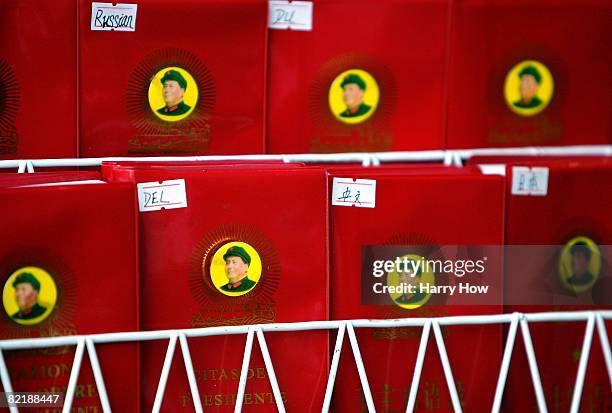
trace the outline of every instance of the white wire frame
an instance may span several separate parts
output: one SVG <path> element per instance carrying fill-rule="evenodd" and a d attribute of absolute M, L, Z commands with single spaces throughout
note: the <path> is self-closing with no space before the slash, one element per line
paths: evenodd
<path fill-rule="evenodd" d="M 322 330 L 338 330 L 331 360 L 330 369 L 321 412 L 325 413 L 329 410 L 345 336 L 348 335 L 367 407 L 369 413 L 375 413 L 375 406 L 357 339 L 355 329 L 378 328 L 421 327 L 422 332 L 406 409 L 407 413 L 414 410 L 431 330 L 433 330 L 453 408 L 457 412 L 463 412 L 440 326 L 506 324 L 510 325 L 504 349 L 491 411 L 496 413 L 500 410 L 517 332 L 520 327 L 529 364 L 534 392 L 540 413 L 548 412 L 529 327 L 529 323 L 554 322 L 587 322 L 571 403 L 570 413 L 578 413 L 595 329 L 598 333 L 612 392 L 612 357 L 609 338 L 604 321 L 612 318 L 612 311 L 601 311 L 525 313 L 377 320 L 362 320 L 322 321 L 217 327 L 192 329 L 113 333 L 45 338 L 0 340 L 0 378 L 5 392 L 13 392 L 10 376 L 4 359 L 5 351 L 67 346 L 77 346 L 62 411 L 68 413 L 71 409 L 79 373 L 85 351 L 88 353 L 103 412 L 108 413 L 112 411 L 100 365 L 95 350 L 96 346 L 113 343 L 138 342 L 156 340 L 168 340 L 168 345 L 157 389 L 152 412 L 160 412 L 177 342 L 181 349 L 195 412 L 204 413 L 199 393 L 189 349 L 188 338 L 228 335 L 247 335 L 234 413 L 241 413 L 251 354 L 255 337 L 260 348 L 278 411 L 282 413 L 286 412 L 264 333 Z M 18 412 L 17 407 L 10 407 L 10 413 Z"/>
<path fill-rule="evenodd" d="M 187 338 L 234 334 L 246 334 L 247 338 L 237 396 L 235 412 L 241 411 L 253 341 L 257 337 L 279 413 L 286 412 L 263 332 L 319 330 L 338 330 L 322 411 L 329 412 L 344 336 L 348 335 L 369 413 L 375 412 L 374 403 L 354 328 L 423 327 L 406 410 L 411 413 L 415 408 L 416 398 L 430 334 L 433 329 L 453 407 L 456 412 L 462 412 L 459 398 L 440 327 L 446 325 L 510 323 L 491 412 L 499 412 L 518 328 L 520 326 L 529 363 L 535 395 L 540 412 L 547 412 L 547 409 L 528 322 L 586 321 L 587 325 L 571 405 L 570 413 L 578 413 L 590 350 L 595 327 L 598 331 L 612 392 L 612 357 L 604 320 L 612 318 L 612 311 L 545 313 L 433 318 L 420 318 L 389 320 L 353 320 L 274 324 L 196 329 L 121 333 L 0 341 L 0 378 L 6 393 L 13 390 L 2 352 L 10 350 L 76 345 L 76 351 L 62 412 L 70 412 L 82 360 L 87 349 L 104 413 L 112 411 L 95 348 L 96 344 L 167 339 L 168 345 L 152 412 L 160 411 L 177 341 L 181 347 L 192 398 L 196 412 L 203 412 L 191 359 Z M 182 161 L 229 161 L 234 160 L 300 162 L 358 162 L 365 166 L 375 166 L 385 162 L 442 162 L 446 165 L 462 166 L 464 161 L 475 156 L 612 156 L 612 145 L 586 145 L 582 146 L 538 147 L 359 153 L 272 155 L 139 157 L 108 157 L 104 158 L 0 160 L 0 168 L 16 168 L 19 173 L 33 173 L 35 168 L 56 167 L 80 167 L 99 166 L 104 161 L 151 161 L 155 162 Z M 17 408 L 10 407 L 11 413 L 18 412 Z"/>
<path fill-rule="evenodd" d="M 447 165 L 462 166 L 464 161 L 474 156 L 612 156 L 612 145 L 580 145 L 576 146 L 500 148 L 489 148 L 453 150 L 407 151 L 318 154 L 253 155 L 201 156 L 128 157 L 78 158 L 0 160 L 0 168 L 16 168 L 20 173 L 27 172 L 34 172 L 34 168 L 57 167 L 84 167 L 99 166 L 104 161 L 120 162 L 125 161 L 150 161 L 169 162 L 192 161 L 230 161 L 234 160 L 299 162 L 310 163 L 316 162 L 337 163 L 358 162 L 365 166 L 375 166 L 385 162 L 441 162 Z"/>

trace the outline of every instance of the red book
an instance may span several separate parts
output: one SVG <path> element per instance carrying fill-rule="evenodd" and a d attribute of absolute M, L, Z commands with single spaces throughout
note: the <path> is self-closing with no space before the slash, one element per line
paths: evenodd
<path fill-rule="evenodd" d="M 0 213 L 3 217 L 3 236 L 0 240 L 0 275 L 3 288 L 3 310 L 0 319 L 0 339 L 30 338 L 129 331 L 138 329 L 137 207 L 132 184 L 98 184 L 0 189 Z M 74 358 L 74 347 L 57 347 L 34 350 L 4 351 L 14 391 L 40 392 L 49 391 L 65 392 Z M 96 347 L 111 405 L 115 411 L 138 411 L 139 356 L 136 344 L 97 345 Z M 86 351 L 77 384 L 73 409 L 86 411 L 101 410 L 97 388 Z"/>
<path fill-rule="evenodd" d="M 260 0 L 218 1 L 180 0 L 168 5 L 167 1 L 153 0 L 139 4 L 132 24 L 134 31 L 107 31 L 90 29 L 106 17 L 125 14 L 118 8 L 95 9 L 92 20 L 92 2 L 80 0 L 80 50 L 81 156 L 156 154 L 251 154 L 264 152 L 263 133 L 267 19 L 267 2 Z"/>
<path fill-rule="evenodd" d="M 612 177 L 612 165 L 609 158 L 598 160 L 531 160 L 511 163 L 507 167 L 507 209 L 506 242 L 510 248 L 524 248 L 537 249 L 539 253 L 530 253 L 529 260 L 506 259 L 506 312 L 518 311 L 527 312 L 611 309 L 612 275 L 609 264 L 612 240 L 612 197 L 608 190 Z M 531 323 L 530 328 L 547 405 L 549 412 L 569 412 L 585 330 L 586 322 L 559 323 Z M 595 332 L 579 411 L 606 411 L 612 401 L 609 389 L 609 382 L 597 332 Z M 527 361 L 519 334 L 512 362 L 503 405 L 507 411 L 536 411 L 537 407 Z M 548 174 L 546 194 L 530 196 L 513 193 L 512 188 L 517 188 L 515 168 L 546 168 Z M 540 295 L 532 298 L 536 288 Z"/>
<path fill-rule="evenodd" d="M 311 31 L 287 30 L 271 30 L 268 97 L 267 152 L 272 153 L 287 153 L 440 149 L 443 145 L 443 104 L 448 2 L 438 1 L 401 3 L 387 0 L 374 3 L 366 0 L 353 1 L 349 4 L 335 0 L 324 0 L 313 3 Z M 272 10 L 271 20 L 278 16 Z"/>
<path fill-rule="evenodd" d="M 304 165 L 297 163 L 287 163 L 272 161 L 209 161 L 179 162 L 151 162 L 143 161 L 117 162 L 103 161 L 100 169 L 102 176 L 109 180 L 133 181 L 133 178 L 128 178 L 134 175 L 136 170 L 158 170 L 162 171 L 170 169 L 177 171 L 204 172 L 210 169 L 218 170 L 223 169 L 231 170 L 234 169 L 249 169 L 262 170 L 292 169 Z"/>
<path fill-rule="evenodd" d="M 551 161 L 567 161 L 569 165 L 574 162 L 576 163 L 593 162 L 598 162 L 603 164 L 612 162 L 612 158 L 608 156 L 595 156 L 559 155 L 551 156 L 547 155 L 537 156 L 522 155 L 508 156 L 478 155 L 469 158 L 466 162 L 466 164 L 471 166 L 475 165 L 490 164 L 504 164 L 521 162 L 532 163 L 543 163 L 545 164 Z"/>
<path fill-rule="evenodd" d="M 53 2 L 43 2 L 28 0 L 19 0 L 3 4 L 0 20 L 0 159 L 77 157 L 77 6 L 74 1 L 64 0 Z"/>
<path fill-rule="evenodd" d="M 450 305 L 452 299 L 426 294 L 417 299 L 418 294 L 406 298 L 417 300 L 411 305 L 400 303 L 404 296 L 376 302 L 363 300 L 369 287 L 358 277 L 369 276 L 367 265 L 373 259 L 367 255 L 373 253 L 378 260 L 406 255 L 415 260 L 418 255 L 429 259 L 439 255 L 436 246 L 454 245 L 467 250 L 478 245 L 501 245 L 503 241 L 503 180 L 498 177 L 477 174 L 429 173 L 426 167 L 421 174 L 389 172 L 370 173 L 364 172 L 330 171 L 330 178 L 368 179 L 376 181 L 375 208 L 331 206 L 331 319 L 383 319 L 445 316 L 463 314 L 488 314 L 501 312 L 501 298 L 499 291 L 494 301 L 484 305 Z M 357 329 L 357 335 L 377 412 L 405 411 L 421 332 L 421 328 L 390 328 L 386 329 Z M 460 399 L 465 410 L 482 411 L 490 408 L 501 359 L 501 326 L 461 326 L 442 329 Z M 430 341 L 417 397 L 416 411 L 453 411 L 436 346 Z M 366 408 L 350 348 L 345 347 L 341 359 L 333 402 L 342 411 L 360 411 Z M 501 262 L 488 263 L 499 273 Z M 435 283 L 443 282 L 442 274 L 435 274 Z M 494 281 L 499 284 L 501 279 L 498 275 Z M 477 372 L 473 367 L 475 363 L 480 366 Z M 470 345 L 466 354 L 466 342 Z"/>
<path fill-rule="evenodd" d="M 112 179 L 125 179 L 162 186 L 184 179 L 187 207 L 144 212 L 140 213 L 142 278 L 141 303 L 142 325 L 145 330 L 281 322 L 324 320 L 328 318 L 328 288 L 326 175 L 321 168 L 291 168 L 262 170 L 215 167 L 201 171 L 166 165 L 166 168 L 119 168 Z M 266 338 L 287 411 L 320 411 L 328 372 L 328 334 L 324 330 L 298 333 L 267 333 Z M 190 348 L 203 407 L 210 411 L 233 412 L 245 342 L 245 335 L 190 339 Z M 249 411 L 269 411 L 274 409 L 274 400 L 259 348 L 255 345 L 251 361 L 244 404 Z M 193 406 L 181 357 L 177 355 L 170 376 L 162 411 L 192 410 Z M 150 410 L 166 348 L 165 344 L 147 344 L 143 349 L 143 407 Z M 158 188 L 157 197 L 168 200 L 164 188 Z"/>
<path fill-rule="evenodd" d="M 25 173 L 4 173 L 0 174 L 0 187 L 8 188 L 25 186 L 42 185 L 56 185 L 60 183 L 69 183 L 67 182 L 78 184 L 84 181 L 88 182 L 99 181 L 103 179 L 101 174 L 97 172 L 65 171 L 67 172 L 47 172 Z"/>
<path fill-rule="evenodd" d="M 442 164 L 418 163 L 391 163 L 365 167 L 360 165 L 340 164 L 327 164 L 326 169 L 335 176 L 341 173 L 357 173 L 360 175 L 369 175 L 375 177 L 380 174 L 389 175 L 472 175 L 480 173 L 479 167 L 473 166 L 460 167 L 450 166 L 446 166 Z"/>
<path fill-rule="evenodd" d="M 603 0 L 544 0 L 536 2 L 521 0 L 494 2 L 471 0 L 453 1 L 450 37 L 450 62 L 448 86 L 447 148 L 467 148 L 534 145 L 609 144 L 611 135 L 610 110 L 612 96 L 609 92 L 612 81 L 612 57 L 608 51 L 608 45 L 599 40 L 612 37 L 612 28 L 609 23 L 612 13 L 612 4 Z"/>

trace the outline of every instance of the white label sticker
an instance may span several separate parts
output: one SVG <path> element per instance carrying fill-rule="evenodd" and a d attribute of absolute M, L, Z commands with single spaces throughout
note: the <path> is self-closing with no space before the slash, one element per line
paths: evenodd
<path fill-rule="evenodd" d="M 545 167 L 532 167 L 531 170 L 531 174 L 530 191 L 531 195 L 542 196 L 546 196 L 547 194 L 548 184 L 549 168 Z"/>
<path fill-rule="evenodd" d="M 532 168 L 524 167 L 512 167 L 512 195 L 518 195 L 547 196 L 549 168 L 545 167 L 536 167 Z"/>
<path fill-rule="evenodd" d="M 269 28 L 273 29 L 286 30 L 288 29 L 302 31 L 311 31 L 313 18 L 313 3 L 309 1 L 292 1 L 294 2 L 273 0 L 269 2 Z"/>
<path fill-rule="evenodd" d="M 137 186 L 138 190 L 139 212 L 154 211 L 164 209 L 168 209 L 183 208 L 187 207 L 185 180 L 181 179 L 158 182 L 139 183 Z"/>
<path fill-rule="evenodd" d="M 349 178 L 339 178 L 335 177 L 333 180 L 332 195 L 332 205 L 339 206 L 351 206 L 367 208 L 375 208 L 376 202 L 376 180 L 357 179 Z"/>
<path fill-rule="evenodd" d="M 530 168 L 526 167 L 513 167 L 512 170 L 512 191 L 511 191 L 513 195 L 529 195 L 530 193 L 528 183 L 530 179 Z"/>
<path fill-rule="evenodd" d="M 137 4 L 128 4 L 118 3 L 114 6 L 113 3 L 104 3 L 94 2 L 92 5 L 91 28 L 92 31 L 109 31 L 113 30 L 118 31 L 129 31 L 134 32 L 136 26 Z"/>

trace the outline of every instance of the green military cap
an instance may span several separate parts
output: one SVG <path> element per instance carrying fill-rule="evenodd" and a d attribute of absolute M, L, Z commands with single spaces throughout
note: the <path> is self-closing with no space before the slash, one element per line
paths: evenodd
<path fill-rule="evenodd" d="M 244 248 L 241 247 L 236 245 L 229 248 L 223 256 L 223 260 L 227 260 L 227 258 L 231 256 L 240 257 L 246 264 L 250 265 L 251 261 L 251 258 Z"/>
<path fill-rule="evenodd" d="M 30 283 L 34 290 L 39 291 L 40 291 L 40 283 L 33 274 L 32 274 L 28 272 L 24 272 L 24 273 L 19 274 L 15 279 L 12 285 L 15 287 L 19 284 L 26 283 Z"/>
<path fill-rule="evenodd" d="M 362 78 L 359 75 L 352 73 L 346 76 L 343 80 L 340 86 L 343 89 L 345 85 L 350 84 L 355 84 L 363 90 L 367 89 L 366 88 L 366 84 Z"/>
<path fill-rule="evenodd" d="M 181 87 L 182 88 L 186 90 L 187 86 L 187 82 L 186 80 L 178 71 L 170 69 L 170 70 L 166 71 L 164 75 L 161 79 L 161 81 L 162 85 L 165 81 L 169 80 L 173 80 L 177 82 Z"/>
<path fill-rule="evenodd" d="M 570 253 L 573 255 L 577 253 L 581 253 L 584 254 L 588 261 L 589 260 L 590 260 L 592 253 L 589 247 L 586 243 L 582 241 L 577 241 L 570 249 Z"/>
<path fill-rule="evenodd" d="M 519 72 L 519 78 L 525 75 L 532 75 L 535 79 L 538 84 L 541 82 L 542 77 L 540 73 L 534 66 L 530 65 L 529 65 L 525 67 Z"/>

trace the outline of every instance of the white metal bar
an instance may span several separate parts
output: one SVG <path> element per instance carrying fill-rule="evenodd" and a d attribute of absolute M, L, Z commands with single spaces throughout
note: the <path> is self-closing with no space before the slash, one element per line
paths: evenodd
<path fill-rule="evenodd" d="M 547 410 L 545 398 L 538 367 L 534 348 L 529 329 L 528 322 L 525 316 L 522 314 L 520 322 L 521 331 L 530 369 L 533 385 L 538 407 L 540 413 L 547 413 Z"/>
<path fill-rule="evenodd" d="M 612 353 L 610 348 L 610 344 L 608 336 L 603 318 L 600 314 L 596 314 L 596 320 L 599 337 L 606 366 L 610 383 L 610 390 L 612 393 Z"/>
<path fill-rule="evenodd" d="M 450 325 L 475 325 L 509 323 L 513 320 L 511 314 L 493 315 L 456 316 L 433 318 L 417 318 L 377 320 L 350 320 L 263 324 L 259 326 L 263 332 L 280 332 L 331 329 L 338 329 L 340 325 L 350 321 L 355 328 L 422 327 L 426 321 L 435 319 L 441 326 Z M 241 334 L 247 333 L 250 326 L 240 326 L 212 327 L 193 329 L 145 331 L 137 332 L 108 333 L 88 335 L 95 344 L 158 340 L 167 339 L 181 331 L 189 338 L 196 337 Z M 0 340 L 0 349 L 9 350 L 28 349 L 76 345 L 82 336 L 63 336 L 59 337 Z M 525 318 L 531 322 L 560 321 L 586 321 L 592 312 L 582 311 L 575 312 L 560 312 L 525 314 Z M 595 311 L 594 313 L 604 319 L 612 319 L 612 311 Z"/>
<path fill-rule="evenodd" d="M 255 161 L 259 160 L 264 161 L 277 160 L 281 161 L 283 155 L 229 155 L 225 156 L 161 156 L 157 157 L 153 156 L 149 157 L 111 157 L 89 158 L 67 158 L 45 159 L 34 159 L 30 160 L 34 167 L 77 167 L 100 166 L 102 162 L 106 161 L 111 162 L 128 162 L 132 161 L 143 162 L 180 162 L 185 161 L 189 162 L 204 161 L 238 161 L 242 160 Z M 27 160 L 0 160 L 0 168 L 19 168 L 19 162 L 24 162 Z"/>
<path fill-rule="evenodd" d="M 176 346 L 177 338 L 177 334 L 175 334 L 170 337 L 161 373 L 152 411 L 154 413 L 159 413 L 161 408 L 165 391 L 172 363 Z"/>
<path fill-rule="evenodd" d="M 257 328 L 255 329 L 258 341 L 268 376 L 272 389 L 273 394 L 275 398 L 277 409 L 279 413 L 286 413 L 286 412 L 282 398 L 282 396 L 276 376 L 271 358 L 265 338 L 263 332 L 261 328 Z"/>
<path fill-rule="evenodd" d="M 460 154 L 458 152 L 454 152 L 454 160 L 453 162 L 454 166 L 461 167 L 463 167 L 463 161 Z"/>
<path fill-rule="evenodd" d="M 281 323 L 271 324 L 264 324 L 258 325 L 262 330 L 264 332 L 276 332 L 299 331 L 317 330 L 328 329 L 337 329 L 343 321 L 311 321 L 309 322 Z M 298 327 L 298 330 L 294 330 L 294 327 Z"/>
<path fill-rule="evenodd" d="M 511 323 L 512 319 L 512 314 L 498 314 L 494 315 L 483 315 L 461 316 L 450 316 L 448 317 L 432 318 L 437 321 L 440 326 L 461 325 L 481 325 L 488 324 Z"/>
<path fill-rule="evenodd" d="M 196 380 L 195 375 L 194 369 L 186 336 L 185 336 L 184 332 L 179 332 L 178 335 L 183 357 L 187 375 L 193 402 L 196 413 L 203 413 L 203 409 Z"/>
<path fill-rule="evenodd" d="M 534 313 L 524 314 L 524 318 L 530 323 L 537 322 L 547 322 L 554 321 L 561 322 L 568 321 L 566 322 L 575 321 L 587 321 L 593 312 L 591 311 L 573 311 L 571 312 L 558 312 L 538 313 Z"/>
<path fill-rule="evenodd" d="M 303 162 L 307 163 L 314 162 L 321 162 L 330 163 L 341 162 L 364 163 L 369 155 L 368 153 L 352 152 L 354 153 L 343 153 L 321 154 L 287 154 L 284 156 L 292 162 Z"/>
<path fill-rule="evenodd" d="M 461 413 L 462 411 L 461 404 L 456 387 L 447 352 L 444 343 L 439 323 L 435 320 L 432 321 L 432 326 L 444 372 L 453 408 L 456 413 Z"/>
<path fill-rule="evenodd" d="M 422 327 L 429 320 L 436 320 L 440 326 L 451 325 L 476 325 L 506 323 L 511 323 L 513 314 L 499 314 L 497 315 L 459 316 L 428 318 L 373 320 L 350 320 L 263 324 L 259 326 L 263 332 L 278 332 L 301 331 L 329 329 L 338 329 L 340 325 L 350 321 L 354 328 Z M 95 334 L 87 336 L 96 344 L 159 340 L 168 339 L 179 332 L 183 333 L 188 337 L 202 337 L 224 335 L 246 334 L 251 326 L 228 326 L 224 327 L 211 327 L 194 329 L 149 331 Z M 60 337 L 36 338 L 0 340 L 0 349 L 9 350 L 29 349 L 77 345 L 79 339 L 86 336 L 62 336 Z M 524 314 L 525 319 L 531 322 L 564 321 L 586 321 L 592 312 L 602 319 L 612 319 L 612 310 L 591 312 L 585 311 Z"/>
<path fill-rule="evenodd" d="M 584 384 L 587 367 L 594 333 L 595 319 L 594 314 L 591 314 L 587 323 L 581 353 L 572 400 L 570 413 L 578 413 Z"/>
<path fill-rule="evenodd" d="M 97 388 L 98 393 L 100 400 L 102 406 L 103 412 L 108 413 L 112 412 L 104 380 L 96 350 L 95 351 L 95 346 L 91 338 L 85 337 L 85 342 L 88 354 Z"/>
<path fill-rule="evenodd" d="M 277 160 L 285 162 L 360 162 L 375 165 L 379 162 L 413 162 L 417 161 L 434 162 L 444 162 L 458 165 L 457 159 L 463 160 L 475 156 L 481 155 L 488 156 L 612 156 L 612 145 L 581 145 L 579 146 L 538 147 L 499 148 L 482 148 L 462 150 L 401 151 L 389 152 L 316 154 L 254 155 L 200 156 L 130 157 L 76 158 L 52 159 L 39 159 L 29 160 L 31 167 L 63 167 L 98 166 L 104 161 L 124 162 L 129 161 L 173 162 L 188 161 L 263 160 Z M 0 162 L 0 168 L 21 168 L 23 163 L 23 173 L 28 167 L 24 160 L 6 160 Z"/>
<path fill-rule="evenodd" d="M 330 407 L 331 401 L 332 396 L 338 369 L 346 328 L 346 324 L 342 323 L 339 327 L 336 340 L 332 358 L 330 370 L 322 409 L 322 413 L 328 413 Z"/>
<path fill-rule="evenodd" d="M 7 368 L 3 354 L 0 348 L 0 379 L 5 393 L 9 393 L 13 392 L 12 386 L 9 373 Z M 9 406 L 9 413 L 19 413 L 18 408 L 15 406 Z"/>
<path fill-rule="evenodd" d="M 0 348 L 4 350 L 35 349 L 40 348 L 70 346 L 74 346 L 78 344 L 78 341 L 81 336 L 61 336 L 63 337 L 40 338 L 17 339 L 3 340 L 0 341 Z"/>
<path fill-rule="evenodd" d="M 85 340 L 82 336 L 81 338 L 79 338 L 72 367 L 67 389 L 66 391 L 62 413 L 69 413 L 71 410 L 81 366 L 85 347 Z"/>
<path fill-rule="evenodd" d="M 447 166 L 451 166 L 453 161 L 452 156 L 452 152 L 450 151 L 445 151 L 443 162 L 444 165 Z"/>
<path fill-rule="evenodd" d="M 502 148 L 484 148 L 465 150 L 459 150 L 463 159 L 480 155 L 487 156 L 612 156 L 612 145 L 574 145 L 576 146 L 536 147 Z"/>
<path fill-rule="evenodd" d="M 409 319 L 400 319 L 378 320 L 371 319 L 369 320 L 343 320 L 344 323 L 349 323 L 355 328 L 379 328 L 402 327 L 422 327 L 426 323 L 428 319 L 424 318 L 416 318 L 412 319 L 408 318 Z"/>
<path fill-rule="evenodd" d="M 492 413 L 497 413 L 500 411 L 508 373 L 514 348 L 516 336 L 518 328 L 520 315 L 516 312 L 513 316 L 513 319 L 510 326 L 502 360 L 501 366 L 493 402 Z"/>
<path fill-rule="evenodd" d="M 358 344 L 355 332 L 353 325 L 349 322 L 346 323 L 348 335 L 352 349 L 355 360 L 363 391 L 366 403 L 369 413 L 374 413 L 376 412 L 370 387 L 368 381 L 360 350 Z"/>
<path fill-rule="evenodd" d="M 382 152 L 375 153 L 376 158 L 381 162 L 443 162 L 445 158 L 446 152 L 445 150 L 428 150 L 424 151 L 404 151 Z"/>
<path fill-rule="evenodd" d="M 18 160 L 18 168 L 17 173 L 25 173 L 26 169 L 26 161 L 24 161 L 20 160 L 19 162 Z"/>
<path fill-rule="evenodd" d="M 427 322 L 423 327 L 421 338 L 417 355 L 413 377 L 410 389 L 409 397 L 407 405 L 406 413 L 413 413 L 416 404 L 416 400 L 424 363 L 427 347 L 428 345 L 431 327 L 431 322 Z"/>
<path fill-rule="evenodd" d="M 250 362 L 253 344 L 254 334 L 254 327 L 250 327 L 248 331 L 247 336 L 243 359 L 240 378 L 239 383 L 237 394 L 236 403 L 234 413 L 241 413 L 247 381 L 248 369 Z"/>

